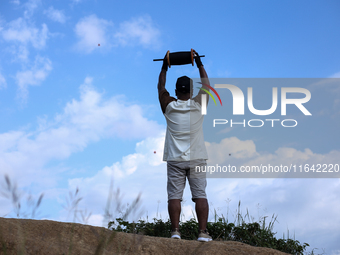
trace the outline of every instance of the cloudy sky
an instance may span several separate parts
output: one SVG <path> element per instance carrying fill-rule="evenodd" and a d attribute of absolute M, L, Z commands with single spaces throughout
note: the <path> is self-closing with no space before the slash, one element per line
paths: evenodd
<path fill-rule="evenodd" d="M 218 127 L 214 136 L 206 136 L 209 156 L 214 163 L 239 165 L 280 164 L 340 164 L 340 151 L 339 140 L 340 93 L 338 80 L 325 78 L 340 78 L 340 4 L 337 0 L 315 1 L 216 1 L 207 3 L 202 1 L 172 1 L 171 5 L 158 1 L 132 1 L 64 0 L 53 1 L 33 0 L 5 0 L 0 3 L 0 145 L 0 180 L 2 195 L 0 199 L 0 216 L 16 217 L 5 176 L 9 177 L 11 193 L 16 188 L 21 204 L 20 216 L 73 222 L 75 209 L 72 202 L 82 198 L 77 205 L 78 215 L 77 221 L 100 226 L 105 225 L 105 207 L 115 218 L 140 194 L 141 201 L 133 216 L 151 219 L 157 216 L 167 220 L 166 165 L 162 159 L 166 123 L 159 106 L 156 89 L 161 63 L 151 59 L 163 57 L 166 51 L 187 51 L 193 48 L 206 57 L 201 59 L 210 78 L 319 78 L 300 85 L 311 92 L 311 99 L 305 106 L 313 116 L 306 116 L 294 106 L 287 107 L 287 116 L 281 116 L 279 110 L 271 117 L 281 119 L 296 119 L 299 124 L 295 128 L 274 127 Z M 339 240 L 340 182 L 338 178 L 209 178 L 207 189 L 212 221 L 214 208 L 219 215 L 229 216 L 229 221 L 235 221 L 235 211 L 240 200 L 243 214 L 248 210 L 255 220 L 267 216 L 278 215 L 274 230 L 279 238 L 288 234 L 327 254 L 340 254 Z M 167 87 L 173 95 L 175 80 L 182 75 L 198 77 L 197 68 L 188 65 L 170 67 L 167 78 Z M 272 84 L 253 86 L 255 108 L 270 109 Z M 185 192 L 183 207 L 183 219 L 191 219 L 193 207 L 188 187 Z M 219 90 L 227 113 L 232 107 L 231 96 Z M 43 199 L 37 212 L 29 201 L 37 202 L 43 192 Z M 247 112 L 243 119 L 266 119 Z M 218 118 L 233 119 L 230 113 Z M 208 113 L 215 107 L 210 99 Z M 108 196 L 112 187 L 114 197 Z M 291 83 L 277 87 L 290 87 Z M 246 86 L 241 88 L 246 96 Z"/>

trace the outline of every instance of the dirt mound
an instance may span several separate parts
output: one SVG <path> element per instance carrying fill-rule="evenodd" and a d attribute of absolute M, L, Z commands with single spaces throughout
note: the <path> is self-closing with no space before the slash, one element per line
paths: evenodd
<path fill-rule="evenodd" d="M 259 254 L 263 255 L 276 254 L 287 254 L 268 248 L 255 247 L 238 242 L 228 241 L 214 241 L 206 243 L 202 243 L 197 241 L 181 240 L 176 240 L 168 238 L 162 238 L 130 234 L 111 231 L 105 228 L 72 223 L 65 223 L 46 220 L 10 219 L 4 218 L 0 218 L 0 254 L 25 254 L 44 255 L 79 254 L 83 255 L 90 254 L 153 254 L 157 255 L 162 254 L 177 254 L 181 255 L 198 254 L 227 254 L 231 255 L 250 254 Z"/>

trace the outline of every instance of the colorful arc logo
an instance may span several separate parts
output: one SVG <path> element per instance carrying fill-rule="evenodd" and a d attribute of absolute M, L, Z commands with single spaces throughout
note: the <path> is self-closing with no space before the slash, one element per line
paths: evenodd
<path fill-rule="evenodd" d="M 202 84 L 207 87 L 215 93 L 219 100 L 222 107 L 222 102 L 220 97 L 216 90 L 214 88 L 207 84 L 204 84 L 200 82 L 197 82 L 201 84 Z M 216 101 L 213 95 L 207 90 L 201 87 L 196 87 L 199 88 L 201 90 L 205 91 L 206 93 L 210 95 L 210 96 L 213 100 L 215 104 L 216 105 L 217 105 Z"/>

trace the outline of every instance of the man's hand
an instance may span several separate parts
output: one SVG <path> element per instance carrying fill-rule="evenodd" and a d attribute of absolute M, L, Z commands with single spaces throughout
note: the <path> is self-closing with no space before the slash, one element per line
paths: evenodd
<path fill-rule="evenodd" d="M 194 58 L 198 69 L 199 68 L 202 66 L 203 66 L 203 65 L 200 58 L 198 53 L 194 50 L 193 49 L 194 54 Z"/>

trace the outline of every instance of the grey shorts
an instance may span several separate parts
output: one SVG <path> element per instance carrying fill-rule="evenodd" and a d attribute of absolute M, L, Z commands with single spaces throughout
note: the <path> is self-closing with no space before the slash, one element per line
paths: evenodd
<path fill-rule="evenodd" d="M 207 185 L 206 177 L 206 173 L 202 172 L 195 172 L 195 166 L 206 166 L 206 160 L 195 160 L 191 161 L 167 161 L 167 186 L 168 200 L 175 199 L 180 199 L 182 202 L 184 187 L 185 189 L 186 179 L 187 177 L 190 187 L 192 196 L 192 200 L 194 203 L 196 198 L 207 198 L 205 190 Z"/>

